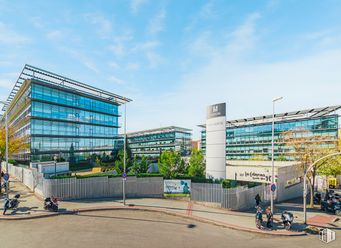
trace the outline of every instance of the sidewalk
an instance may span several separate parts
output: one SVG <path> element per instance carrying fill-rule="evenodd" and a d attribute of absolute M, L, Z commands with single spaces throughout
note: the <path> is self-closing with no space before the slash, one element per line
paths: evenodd
<path fill-rule="evenodd" d="M 260 230 L 255 227 L 255 220 L 254 213 L 250 213 L 231 211 L 224 209 L 212 208 L 204 206 L 191 202 L 177 200 L 159 199 L 146 198 L 136 199 L 128 199 L 124 207 L 121 200 L 103 199 L 76 200 L 72 201 L 61 201 L 59 213 L 48 212 L 43 209 L 43 200 L 38 198 L 19 182 L 12 182 L 10 196 L 12 196 L 19 191 L 22 196 L 18 210 L 14 212 L 8 211 L 9 214 L 5 216 L 0 215 L 0 220 L 17 220 L 56 216 L 59 214 L 75 214 L 88 211 L 105 210 L 118 210 L 123 209 L 161 212 L 167 214 L 179 216 L 217 225 L 238 230 L 264 234 L 290 236 L 306 235 L 302 231 L 305 227 L 295 219 L 292 231 L 285 231 L 281 222 L 277 223 L 276 219 L 280 219 L 279 215 L 275 215 L 275 221 L 273 230 Z M 3 204 L 3 199 L 0 199 L 1 207 Z"/>

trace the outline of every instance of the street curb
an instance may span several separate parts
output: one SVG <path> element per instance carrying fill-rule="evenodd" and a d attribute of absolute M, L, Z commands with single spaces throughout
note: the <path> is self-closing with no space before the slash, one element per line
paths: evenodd
<path fill-rule="evenodd" d="M 302 236 L 307 235 L 306 232 L 296 232 L 298 233 L 285 231 L 284 232 L 280 231 L 265 231 L 253 228 L 249 228 L 231 224 L 225 222 L 217 221 L 212 220 L 207 218 L 190 215 L 183 214 L 165 210 L 151 207 L 122 206 L 110 206 L 108 207 L 84 208 L 61 212 L 54 213 L 54 212 L 39 214 L 30 215 L 17 217 L 15 216 L 0 217 L 0 221 L 2 220 L 6 221 L 17 220 L 24 220 L 33 219 L 44 218 L 62 215 L 72 214 L 76 214 L 84 212 L 106 211 L 113 210 L 129 210 L 144 211 L 157 212 L 179 217 L 195 220 L 201 222 L 232 229 L 242 231 L 254 233 L 267 235 L 282 236 Z"/>

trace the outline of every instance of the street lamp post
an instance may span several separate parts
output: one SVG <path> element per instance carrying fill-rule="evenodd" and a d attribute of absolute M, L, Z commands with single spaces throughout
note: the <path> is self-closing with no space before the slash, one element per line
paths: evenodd
<path fill-rule="evenodd" d="M 340 156 L 341 154 L 341 152 L 337 152 L 335 153 L 329 154 L 322 157 L 318 159 L 314 162 L 306 169 L 305 168 L 303 179 L 303 210 L 304 220 L 304 224 L 307 224 L 307 215 L 306 206 L 307 188 L 307 175 L 312 168 L 320 161 L 333 156 Z"/>
<path fill-rule="evenodd" d="M 57 170 L 56 166 L 57 168 L 56 162 L 57 164 L 57 155 L 54 155 L 53 159 L 54 157 L 54 174 L 55 178 L 57 175 Z"/>
<path fill-rule="evenodd" d="M 272 164 L 271 181 L 271 185 L 274 185 L 275 181 L 274 168 L 274 139 L 275 115 L 275 102 L 279 101 L 283 99 L 283 97 L 279 97 L 272 100 L 273 106 L 272 124 L 272 160 L 271 158 Z M 274 212 L 274 194 L 275 192 L 271 190 L 271 186 L 270 188 L 270 192 L 271 210 L 273 214 Z"/>
<path fill-rule="evenodd" d="M 6 161 L 6 173 L 8 173 L 8 115 L 7 106 L 7 102 L 3 101 L 0 101 L 0 103 L 2 103 L 5 107 L 5 125 L 6 141 L 6 149 L 5 153 Z M 6 185 L 6 197 L 9 198 L 9 184 L 7 180 Z"/>
<path fill-rule="evenodd" d="M 123 179 L 122 177 L 123 183 L 123 205 L 125 205 L 126 199 L 125 185 L 126 183 L 126 143 L 127 139 L 126 134 L 126 104 L 128 103 L 125 103 L 124 106 L 125 107 L 124 112 L 124 162 Z"/>

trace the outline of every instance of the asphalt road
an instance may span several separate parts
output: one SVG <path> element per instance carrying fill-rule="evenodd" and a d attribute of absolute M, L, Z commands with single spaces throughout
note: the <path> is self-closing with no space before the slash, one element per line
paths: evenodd
<path fill-rule="evenodd" d="M 112 211 L 106 211 L 82 213 L 79 215 L 67 215 L 55 217 L 39 219 L 18 221 L 4 221 L 0 222 L 0 248 L 49 248 L 53 247 L 64 248 L 95 248 L 118 247 L 219 247 L 246 247 L 250 248 L 257 247 L 288 247 L 292 248 L 299 247 L 307 247 L 311 248 L 318 247 L 340 247 L 341 239 L 341 233 L 339 230 L 336 236 L 337 240 L 327 245 L 319 241 L 317 236 L 291 237 L 276 237 L 265 235 L 254 234 L 232 230 L 209 224 L 194 221 L 178 217 L 166 215 L 161 213 L 154 213 L 143 211 L 116 210 Z"/>

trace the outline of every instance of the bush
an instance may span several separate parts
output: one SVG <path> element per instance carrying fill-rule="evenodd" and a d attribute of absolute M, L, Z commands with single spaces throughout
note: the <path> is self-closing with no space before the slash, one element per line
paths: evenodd
<path fill-rule="evenodd" d="M 223 180 L 222 183 L 222 187 L 225 188 L 234 188 L 238 186 L 238 182 L 234 180 Z"/>
<path fill-rule="evenodd" d="M 9 159 L 8 162 L 10 164 L 16 165 L 17 163 L 17 161 L 13 159 Z"/>

